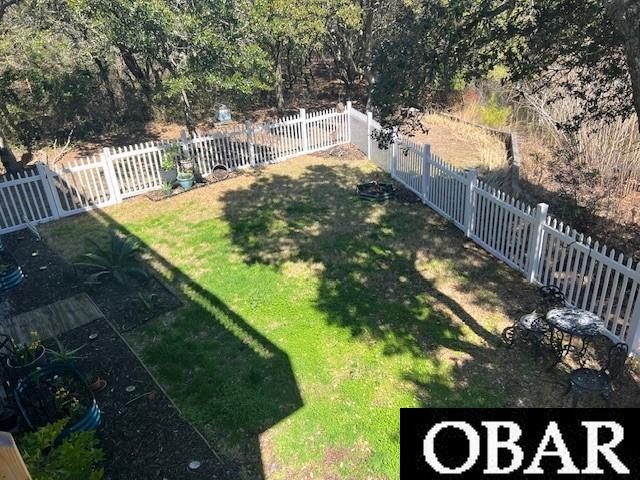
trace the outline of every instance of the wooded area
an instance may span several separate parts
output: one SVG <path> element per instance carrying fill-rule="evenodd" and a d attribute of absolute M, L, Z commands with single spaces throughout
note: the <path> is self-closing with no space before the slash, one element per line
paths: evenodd
<path fill-rule="evenodd" d="M 563 122 L 563 128 L 577 130 L 585 119 L 627 116 L 640 109 L 640 2 L 636 0 L 403 0 L 137 0 L 0 0 L 0 154 L 7 171 L 20 168 L 12 151 L 25 152 L 26 160 L 37 147 L 73 136 L 78 139 L 123 125 L 136 126 L 154 118 L 178 120 L 192 133 L 199 118 L 210 117 L 216 104 L 223 102 L 243 111 L 265 105 L 282 110 L 298 85 L 312 93 L 319 79 L 315 74 L 318 64 L 327 65 L 332 75 L 340 79 L 347 97 L 363 102 L 387 122 L 407 107 L 447 106 L 459 100 L 466 86 L 501 69 L 497 84 L 508 84 L 516 96 L 552 88 L 551 100 L 567 96 L 577 99 L 581 108 Z"/>

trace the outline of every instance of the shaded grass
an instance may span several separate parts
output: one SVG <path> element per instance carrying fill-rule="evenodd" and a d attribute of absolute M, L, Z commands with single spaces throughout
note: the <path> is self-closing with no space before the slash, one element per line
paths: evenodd
<path fill-rule="evenodd" d="M 353 195 L 353 185 L 374 175 L 371 163 L 307 158 L 281 164 L 158 204 L 138 199 L 108 210 L 108 217 L 83 216 L 51 224 L 44 229 L 47 238 L 69 256 L 81 250 L 82 237 L 103 237 L 109 223 L 133 233 L 150 247 L 149 262 L 190 301 L 188 307 L 153 321 L 133 335 L 133 341 L 189 418 L 201 427 L 224 456 L 244 465 L 244 477 L 293 478 L 397 478 L 399 469 L 399 408 L 423 406 L 525 406 L 560 405 L 554 378 L 541 385 L 539 368 L 527 354 L 515 355 L 500 346 L 499 333 L 512 316 L 533 307 L 533 290 L 516 274 L 467 242 L 457 230 L 421 206 L 392 203 L 381 205 L 358 202 Z"/>

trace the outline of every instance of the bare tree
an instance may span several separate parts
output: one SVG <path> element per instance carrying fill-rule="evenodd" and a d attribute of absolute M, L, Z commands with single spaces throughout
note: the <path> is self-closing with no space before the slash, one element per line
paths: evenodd
<path fill-rule="evenodd" d="M 639 119 L 640 117 L 640 0 L 605 0 L 609 14 L 623 38 L 623 44 L 625 52 L 632 85 L 633 98 L 634 108 Z"/>

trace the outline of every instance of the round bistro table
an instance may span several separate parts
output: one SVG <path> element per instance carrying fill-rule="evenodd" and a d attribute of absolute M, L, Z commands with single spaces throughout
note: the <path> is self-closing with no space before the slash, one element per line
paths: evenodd
<path fill-rule="evenodd" d="M 578 359 L 581 366 L 583 366 L 585 361 L 585 354 L 593 339 L 600 334 L 604 326 L 604 322 L 594 313 L 581 309 L 569 307 L 553 308 L 547 313 L 546 320 L 550 327 L 550 343 L 555 355 L 554 363 L 548 368 L 551 369 L 563 360 L 568 354 L 573 353 Z M 579 342 L 574 342 L 575 338 Z"/>

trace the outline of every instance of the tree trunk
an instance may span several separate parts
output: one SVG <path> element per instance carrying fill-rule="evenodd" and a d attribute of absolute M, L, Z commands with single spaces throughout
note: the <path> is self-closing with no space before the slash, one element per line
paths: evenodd
<path fill-rule="evenodd" d="M 107 93 L 109 100 L 111 112 L 114 114 L 117 112 L 117 106 L 114 91 L 109 78 L 109 72 L 108 67 L 102 59 L 94 57 L 94 62 L 97 66 L 100 78 Z"/>
<path fill-rule="evenodd" d="M 197 134 L 195 123 L 193 119 L 192 110 L 188 96 L 186 91 L 183 89 L 181 92 L 181 97 L 183 105 L 183 109 L 185 120 L 185 125 L 190 135 L 193 136 Z"/>
<path fill-rule="evenodd" d="M 3 166 L 7 173 L 15 173 L 20 170 L 20 167 L 15 156 L 12 151 L 10 146 L 0 126 L 0 162 Z"/>
<path fill-rule="evenodd" d="M 0 162 L 8 173 L 15 173 L 22 169 L 14 154 L 7 139 L 5 132 L 6 130 L 0 121 Z M 16 127 L 13 123 L 8 111 L 4 105 L 0 103 L 0 114 L 2 119 L 9 128 L 11 130 L 13 130 L 14 136 L 17 132 Z"/>
<path fill-rule="evenodd" d="M 152 98 L 151 92 L 151 87 L 148 76 L 145 73 L 140 66 L 134 55 L 123 46 L 117 45 L 121 57 L 129 72 L 132 74 L 139 84 L 146 99 L 150 106 Z"/>
<path fill-rule="evenodd" d="M 623 37 L 625 53 L 627 58 L 627 64 L 631 78 L 633 101 L 634 106 L 638 119 L 640 120 L 640 2 L 637 0 L 608 0 L 607 5 L 609 14 L 612 18 L 617 28 Z M 640 121 L 638 123 L 640 130 Z"/>
<path fill-rule="evenodd" d="M 283 75 L 282 68 L 280 58 L 280 48 L 277 46 L 275 56 L 274 92 L 276 103 L 277 109 L 279 112 L 284 110 L 285 100 L 284 102 Z"/>
<path fill-rule="evenodd" d="M 372 92 L 375 79 L 373 73 L 373 49 L 374 45 L 373 30 L 374 17 L 375 9 L 375 5 L 370 5 L 365 9 L 363 21 L 363 34 L 362 34 L 364 46 L 363 53 L 363 59 L 365 76 L 367 83 L 367 99 L 366 108 L 368 112 L 372 109 Z"/>

